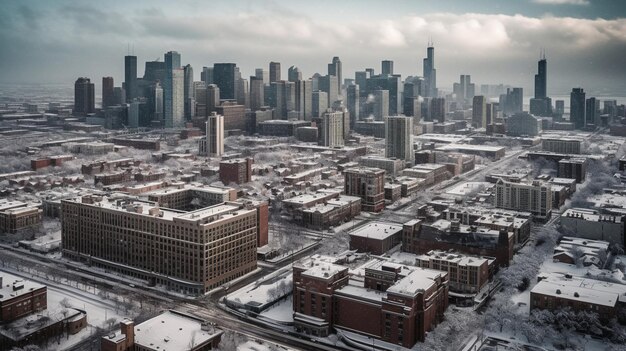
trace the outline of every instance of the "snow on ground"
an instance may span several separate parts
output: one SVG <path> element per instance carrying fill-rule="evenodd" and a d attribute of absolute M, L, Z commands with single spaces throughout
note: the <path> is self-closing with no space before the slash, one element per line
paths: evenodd
<path fill-rule="evenodd" d="M 244 305 L 253 302 L 257 302 L 261 304 L 265 304 L 276 299 L 276 292 L 285 293 L 292 290 L 292 274 L 290 269 L 288 270 L 283 269 L 260 279 L 226 296 L 228 300 L 235 301 Z M 286 289 L 289 291 L 280 291 Z"/>
<path fill-rule="evenodd" d="M 262 316 L 280 323 L 293 323 L 293 299 L 291 294 L 287 298 L 276 304 L 264 311 L 260 315 Z"/>
<path fill-rule="evenodd" d="M 622 275 L 620 271 L 613 272 L 613 273 L 607 270 L 603 270 L 599 269 L 594 266 L 584 267 L 585 266 L 578 267 L 574 265 L 553 261 L 552 257 L 548 257 L 543 263 L 540 268 L 539 272 L 553 273 L 570 274 L 573 276 L 592 278 L 596 279 L 597 277 L 612 278 L 613 282 L 625 284 L 626 282 L 622 279 Z"/>
<path fill-rule="evenodd" d="M 511 301 L 516 304 L 519 308 L 520 312 L 522 312 L 526 315 L 531 312 L 530 311 L 530 294 L 531 288 L 530 288 L 525 291 L 521 293 L 513 295 L 511 298 Z"/>

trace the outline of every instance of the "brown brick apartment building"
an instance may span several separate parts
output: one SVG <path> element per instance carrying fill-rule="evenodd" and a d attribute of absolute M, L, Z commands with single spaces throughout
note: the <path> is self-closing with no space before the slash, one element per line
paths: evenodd
<path fill-rule="evenodd" d="M 153 203 L 125 198 L 111 198 L 87 195 L 62 200 L 62 227 L 63 255 L 71 259 L 83 261 L 127 274 L 186 294 L 201 294 L 256 269 L 256 250 L 259 231 L 259 212 L 253 206 L 230 202 L 212 206 L 189 212 L 160 208 Z M 267 227 L 267 221 L 262 226 Z"/>
<path fill-rule="evenodd" d="M 357 167 L 344 170 L 344 191 L 346 195 L 361 197 L 362 201 L 361 207 L 363 211 L 372 212 L 379 212 L 383 210 L 385 206 L 384 192 L 385 178 L 385 171 L 377 168 L 361 167 Z"/>
<path fill-rule="evenodd" d="M 8 277 L 4 277 L 0 274 L 0 322 L 4 323 L 15 320 L 19 318 L 30 314 L 37 311 L 45 310 L 47 307 L 47 287 L 34 282 L 22 280 L 17 280 L 9 281 Z"/>
<path fill-rule="evenodd" d="M 243 184 L 251 181 L 252 172 L 252 168 L 253 158 L 246 158 L 244 159 L 235 159 L 227 160 L 220 162 L 219 169 L 219 178 L 222 183 L 228 186 L 230 183 Z"/>

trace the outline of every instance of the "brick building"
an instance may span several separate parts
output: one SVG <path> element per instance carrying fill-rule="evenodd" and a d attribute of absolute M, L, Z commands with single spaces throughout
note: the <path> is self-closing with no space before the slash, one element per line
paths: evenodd
<path fill-rule="evenodd" d="M 361 227 L 354 229 L 348 233 L 350 237 L 350 250 L 357 250 L 357 252 L 361 252 L 370 253 L 376 255 L 382 255 L 396 246 L 401 243 L 403 226 L 399 225 L 396 225 L 388 223 L 376 222 L 371 222 Z"/>
<path fill-rule="evenodd" d="M 426 333 L 442 320 L 448 304 L 448 273 L 381 261 L 374 262 L 364 269 L 364 279 L 359 280 L 349 276 L 348 268 L 335 264 L 333 258 L 316 255 L 293 264 L 293 299 L 294 323 L 297 331 L 318 336 L 327 336 L 334 329 L 359 333 L 391 343 L 410 348 L 418 341 L 424 341 Z"/>
<path fill-rule="evenodd" d="M 355 167 L 344 170 L 345 181 L 344 186 L 344 191 L 346 195 L 353 196 L 359 196 L 362 200 L 362 210 L 370 212 L 379 212 L 383 210 L 385 206 L 384 197 L 385 171 L 377 168 L 359 167 Z"/>
<path fill-rule="evenodd" d="M 47 309 L 47 287 L 43 285 L 30 281 L 22 280 L 9 280 L 8 276 L 0 274 L 0 322 L 4 323 L 12 321 L 35 312 Z"/>
<path fill-rule="evenodd" d="M 62 200 L 62 227 L 63 255 L 68 258 L 85 262 L 145 280 L 152 284 L 159 284 L 182 293 L 200 295 L 233 279 L 243 276 L 256 268 L 256 250 L 259 233 L 259 210 L 252 206 L 233 202 L 224 203 L 189 212 L 160 208 L 155 203 L 120 197 L 103 197 L 86 195 Z M 268 227 L 265 221 L 262 226 Z"/>
<path fill-rule="evenodd" d="M 0 233 L 15 233 L 21 230 L 40 226 L 43 216 L 43 210 L 38 206 L 31 205 L 17 201 L 13 201 L 9 202 L 5 201 L 0 203 Z"/>
<path fill-rule="evenodd" d="M 462 294 L 476 294 L 487 284 L 494 269 L 490 267 L 494 264 L 494 260 L 481 257 L 469 256 L 455 253 L 434 250 L 418 256 L 416 260 L 419 267 L 428 268 L 448 272 L 450 291 Z"/>
<path fill-rule="evenodd" d="M 229 183 L 243 184 L 251 181 L 252 173 L 252 168 L 253 158 L 246 158 L 244 159 L 233 159 L 222 161 L 220 162 L 219 171 L 219 178 L 222 183 L 226 185 L 231 184 Z"/>

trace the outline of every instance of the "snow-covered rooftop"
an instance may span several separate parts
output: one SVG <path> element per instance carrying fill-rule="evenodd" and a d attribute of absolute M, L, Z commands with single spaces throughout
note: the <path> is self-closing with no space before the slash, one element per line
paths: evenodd
<path fill-rule="evenodd" d="M 201 345 L 209 341 L 222 333 L 222 331 L 211 326 L 207 330 L 203 330 L 201 321 L 195 318 L 171 311 L 166 311 L 158 316 L 150 319 L 140 324 L 135 327 L 135 343 L 147 348 L 154 350 L 167 351 L 185 350 L 189 348 L 190 343 L 193 341 L 195 345 Z"/>
<path fill-rule="evenodd" d="M 383 240 L 398 233 L 402 231 L 403 227 L 400 225 L 393 224 L 380 222 L 372 222 L 354 230 L 349 233 L 352 236 L 369 238 L 379 240 Z"/>

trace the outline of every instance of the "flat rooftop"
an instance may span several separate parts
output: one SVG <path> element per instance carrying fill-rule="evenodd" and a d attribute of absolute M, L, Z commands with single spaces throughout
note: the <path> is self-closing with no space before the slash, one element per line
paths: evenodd
<path fill-rule="evenodd" d="M 202 322 L 195 318 L 171 311 L 167 311 L 159 315 L 135 326 L 135 342 L 140 345 L 155 350 L 167 351 L 186 350 L 192 341 L 197 345 L 201 345 L 209 341 L 222 333 L 222 331 L 211 326 L 208 327 L 209 330 L 202 330 Z"/>
<path fill-rule="evenodd" d="M 369 238 L 377 240 L 383 240 L 392 236 L 402 231 L 403 227 L 401 225 L 379 222 L 372 222 L 365 225 L 350 232 L 349 233 L 350 236 Z"/>
<path fill-rule="evenodd" d="M 553 281 L 541 280 L 530 292 L 549 296 L 592 304 L 601 305 L 609 307 L 615 307 L 619 297 L 618 293 L 598 290 L 581 285 L 577 286 L 563 281 Z"/>
<path fill-rule="evenodd" d="M 46 286 L 32 281 L 26 280 L 20 277 L 4 272 L 0 272 L 0 276 L 2 279 L 2 283 L 0 287 L 0 302 L 4 302 L 14 298 L 31 292 L 38 289 L 45 288 Z"/>

